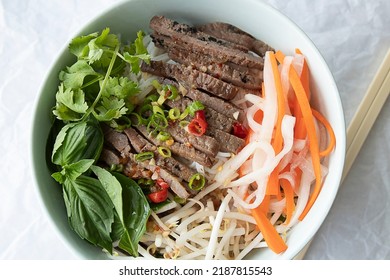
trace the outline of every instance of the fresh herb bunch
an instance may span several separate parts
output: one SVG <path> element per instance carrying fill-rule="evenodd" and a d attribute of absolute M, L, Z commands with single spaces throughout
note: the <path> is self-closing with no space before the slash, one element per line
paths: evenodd
<path fill-rule="evenodd" d="M 47 158 L 49 168 L 53 171 L 52 177 L 63 186 L 63 195 L 70 226 L 81 238 L 101 247 L 112 254 L 114 241 L 118 241 L 118 247 L 134 256 L 138 255 L 138 243 L 146 228 L 146 223 L 150 214 L 150 205 L 138 184 L 124 175 L 106 170 L 95 165 L 100 156 L 104 140 L 100 122 L 104 122 L 114 127 L 120 124 L 122 117 L 129 126 L 129 119 L 125 116 L 134 110 L 134 99 L 139 91 L 138 84 L 123 75 L 128 64 L 131 72 L 139 74 L 141 59 L 149 64 L 150 58 L 143 43 L 143 33 L 139 31 L 133 44 L 122 46 L 118 37 L 107 28 L 100 33 L 94 33 L 72 39 L 68 50 L 77 57 L 76 62 L 59 73 L 60 84 L 56 96 L 56 105 L 53 112 L 57 119 L 53 124 L 47 143 Z"/>

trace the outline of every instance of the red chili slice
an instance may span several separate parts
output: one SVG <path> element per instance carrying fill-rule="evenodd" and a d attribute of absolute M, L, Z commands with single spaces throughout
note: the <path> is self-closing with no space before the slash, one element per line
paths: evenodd
<path fill-rule="evenodd" d="M 233 124 L 233 134 L 238 137 L 244 139 L 245 139 L 248 133 L 247 129 L 240 123 L 237 122 Z"/>
<path fill-rule="evenodd" d="M 194 135 L 197 136 L 201 136 L 206 132 L 207 128 L 207 122 L 203 119 L 199 118 L 195 118 L 189 123 L 188 128 L 189 132 Z"/>
<path fill-rule="evenodd" d="M 158 191 L 148 194 L 148 198 L 153 202 L 155 203 L 159 203 L 165 201 L 167 199 L 168 195 L 168 190 L 164 188 L 159 191 Z"/>
<path fill-rule="evenodd" d="M 205 121 L 206 121 L 205 111 L 203 110 L 199 110 L 195 112 L 195 118 L 197 119 L 201 119 Z"/>
<path fill-rule="evenodd" d="M 161 186 L 161 189 L 168 189 L 169 187 L 168 182 L 167 184 L 164 180 L 160 179 L 158 179 L 157 178 L 156 183 L 160 188 Z"/>

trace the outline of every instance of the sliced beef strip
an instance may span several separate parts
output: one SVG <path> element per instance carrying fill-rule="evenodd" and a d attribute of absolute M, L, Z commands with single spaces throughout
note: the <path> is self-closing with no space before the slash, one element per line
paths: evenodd
<path fill-rule="evenodd" d="M 194 161 L 202 165 L 207 167 L 211 167 L 214 163 L 214 159 L 207 155 L 197 150 L 193 147 L 177 142 L 175 142 L 171 145 L 167 145 L 165 141 L 160 141 L 151 135 L 147 132 L 146 127 L 142 126 L 138 126 L 137 129 L 141 134 L 156 146 L 163 146 L 169 148 L 171 152 L 177 155 L 186 159 Z"/>
<path fill-rule="evenodd" d="M 151 29 L 158 33 L 175 39 L 176 43 L 189 50 L 187 51 L 205 55 L 210 55 L 215 59 L 214 63 L 224 63 L 228 61 L 241 65 L 262 69 L 263 67 L 263 59 L 239 50 L 220 45 L 211 41 L 203 41 L 193 36 L 191 36 L 192 34 L 180 32 L 180 28 L 176 28 L 179 24 L 163 16 L 154 16 L 150 22 Z"/>
<path fill-rule="evenodd" d="M 177 195 L 181 198 L 188 198 L 190 195 L 187 191 L 185 186 L 182 184 L 181 179 L 171 174 L 166 170 L 165 169 L 150 162 L 150 160 L 140 161 L 142 162 L 137 162 L 135 159 L 135 154 L 129 153 L 129 157 L 131 162 L 136 163 L 143 168 L 149 170 L 154 173 L 157 173 L 159 177 L 165 181 L 170 187 L 171 190 Z"/>
<path fill-rule="evenodd" d="M 116 131 L 110 127 L 106 125 L 103 125 L 102 127 L 104 135 L 105 142 L 109 145 L 116 149 L 119 153 L 120 152 L 122 157 L 125 157 L 128 152 L 130 152 L 131 148 L 131 147 L 126 136 L 126 135 L 123 134 Z"/>
<path fill-rule="evenodd" d="M 235 136 L 235 135 L 230 134 L 218 129 L 211 129 L 207 131 L 207 135 L 208 135 L 214 138 L 220 143 L 221 143 L 220 147 L 220 151 L 225 152 L 230 152 L 236 154 L 243 148 L 245 144 L 245 140 Z"/>
<path fill-rule="evenodd" d="M 229 48 L 236 49 L 244 52 L 248 52 L 249 51 L 248 47 L 242 44 L 238 44 L 227 40 L 217 38 L 211 35 L 184 23 L 180 23 L 176 21 L 172 21 L 172 31 L 177 32 L 178 34 L 190 36 L 200 40 L 201 41 L 213 43 L 222 46 Z"/>
<path fill-rule="evenodd" d="M 108 166 L 122 164 L 123 162 L 123 158 L 122 158 L 116 153 L 112 150 L 106 147 L 102 149 L 102 151 L 99 160 L 103 162 Z"/>
<path fill-rule="evenodd" d="M 234 67 L 229 66 L 228 64 L 214 63 L 212 57 L 204 55 L 200 56 L 195 53 L 189 52 L 175 44 L 173 40 L 168 38 L 164 40 L 158 40 L 159 34 L 154 39 L 158 47 L 164 48 L 167 52 L 169 57 L 173 60 L 182 64 L 195 66 L 197 69 L 222 80 L 226 82 L 231 83 L 236 86 L 251 89 L 260 89 L 262 81 L 262 71 L 258 69 L 245 67 L 241 67 L 240 71 Z"/>
<path fill-rule="evenodd" d="M 206 135 L 198 136 L 193 135 L 189 133 L 182 128 L 177 124 L 169 125 L 166 129 L 171 135 L 175 140 L 187 146 L 191 146 L 200 151 L 210 156 L 215 157 L 219 151 L 220 145 L 215 139 Z"/>
<path fill-rule="evenodd" d="M 221 39 L 237 44 L 241 44 L 248 47 L 250 50 L 263 57 L 266 51 L 270 51 L 274 49 L 262 41 L 255 38 L 251 35 L 242 30 L 237 27 L 227 23 L 217 22 L 209 23 L 202 25 L 196 27 L 197 30 L 201 31 L 217 38 Z"/>
<path fill-rule="evenodd" d="M 202 102 L 206 106 L 213 109 L 218 112 L 230 118 L 234 118 L 234 115 L 238 113 L 238 119 L 242 118 L 245 115 L 243 110 L 235 105 L 229 102 L 214 96 L 212 96 L 207 93 L 200 90 L 194 89 L 188 87 L 184 88 L 184 86 L 180 84 L 180 85 L 175 81 L 170 79 L 164 78 L 160 78 L 159 81 L 162 84 L 169 84 L 173 85 L 181 91 L 183 95 L 187 96 L 193 100 L 198 100 Z"/>
<path fill-rule="evenodd" d="M 251 93 L 251 91 L 246 89 L 241 88 L 225 82 L 214 77 L 208 74 L 195 69 L 191 66 L 186 66 L 178 64 L 173 64 L 165 63 L 161 61 L 151 61 L 149 65 L 143 62 L 141 65 L 141 70 L 158 76 L 162 76 L 168 78 L 173 78 L 180 83 L 185 84 L 192 88 L 196 88 L 204 90 L 224 99 L 228 100 L 232 99 L 237 95 L 243 96 L 247 93 Z"/>
<path fill-rule="evenodd" d="M 232 130 L 233 124 L 237 121 L 234 119 L 226 116 L 206 106 L 205 111 L 206 120 L 209 126 L 215 128 L 222 130 L 226 132 L 230 132 Z M 167 104 L 169 107 L 174 108 L 178 108 L 182 111 L 183 111 L 194 101 L 186 97 L 182 97 L 176 100 L 166 100 L 164 104 Z M 189 115 L 188 120 L 193 119 Z"/>
<path fill-rule="evenodd" d="M 128 161 L 125 165 L 124 168 L 123 173 L 127 176 L 134 179 L 146 178 L 150 179 L 153 174 L 153 172 L 140 165 L 136 162 L 135 162 L 128 157 Z"/>
<path fill-rule="evenodd" d="M 160 166 L 172 173 L 172 174 L 184 179 L 185 181 L 189 182 L 190 178 L 197 173 L 189 168 L 189 167 L 172 157 L 164 157 L 158 153 L 156 146 L 152 144 L 141 135 L 133 128 L 128 128 L 123 131 L 127 136 L 129 138 L 130 142 L 137 152 L 140 153 L 146 151 L 150 151 L 154 152 L 155 156 L 156 165 Z"/>

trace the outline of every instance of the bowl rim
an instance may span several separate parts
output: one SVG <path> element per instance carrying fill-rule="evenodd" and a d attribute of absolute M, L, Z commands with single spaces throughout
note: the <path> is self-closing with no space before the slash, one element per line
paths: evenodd
<path fill-rule="evenodd" d="M 33 175 L 34 192 L 38 199 L 40 207 L 48 218 L 50 224 L 63 244 L 73 255 L 79 259 L 87 259 L 86 254 L 81 252 L 81 250 L 77 250 L 69 239 L 60 229 L 57 225 L 53 215 L 50 212 L 44 201 L 43 190 L 38 179 L 39 165 L 36 161 L 35 151 L 34 147 L 37 142 L 34 128 L 38 126 L 37 119 L 39 114 L 38 109 L 44 90 L 47 85 L 50 76 L 54 71 L 59 61 L 67 52 L 69 43 L 72 38 L 82 35 L 87 30 L 104 15 L 124 5 L 134 2 L 139 2 L 142 0 L 122 0 L 107 7 L 92 17 L 84 24 L 68 39 L 54 56 L 54 60 L 50 64 L 43 78 L 33 105 L 33 117 L 31 120 L 31 132 L 30 136 L 32 139 L 29 143 L 30 157 L 30 163 L 32 167 Z M 346 140 L 345 117 L 340 95 L 334 77 L 327 64 L 323 56 L 309 36 L 292 20 L 286 15 L 271 5 L 260 0 L 246 0 L 255 4 L 253 5 L 258 5 L 279 17 L 284 18 L 301 37 L 305 39 L 318 58 L 325 67 L 324 71 L 331 77 L 332 83 L 329 85 L 336 94 L 337 99 L 333 101 L 336 111 L 342 113 L 342 120 L 340 124 L 343 134 L 338 134 L 337 143 L 337 148 L 339 151 L 340 166 L 343 167 L 345 162 Z M 321 222 L 312 227 L 302 240 L 301 244 L 297 246 L 298 250 L 294 255 L 293 252 L 279 254 L 281 259 L 294 259 L 305 247 L 313 238 L 326 218 L 334 202 L 341 183 L 343 168 L 337 168 L 332 174 L 335 183 L 337 183 L 337 187 L 333 187 L 328 199 L 332 202 L 326 204 L 326 208 L 322 206 L 323 209 L 321 217 L 315 217 Z M 309 211 L 307 217 L 311 216 Z"/>

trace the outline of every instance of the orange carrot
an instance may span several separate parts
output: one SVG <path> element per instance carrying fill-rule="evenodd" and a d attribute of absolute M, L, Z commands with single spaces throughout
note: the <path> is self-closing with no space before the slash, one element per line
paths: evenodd
<path fill-rule="evenodd" d="M 309 147 L 311 155 L 314 172 L 316 180 L 313 192 L 310 197 L 308 203 L 299 218 L 301 221 L 304 218 L 313 205 L 320 192 L 322 184 L 321 175 L 321 171 L 319 149 L 315 126 L 314 124 L 312 111 L 310 105 L 307 95 L 300 79 L 294 67 L 291 67 L 289 71 L 289 79 L 291 84 L 293 88 L 302 113 L 303 118 L 306 128 L 309 141 Z"/>
<path fill-rule="evenodd" d="M 283 61 L 285 57 L 285 56 L 282 51 L 278 50 L 275 54 L 275 56 L 277 60 L 280 64 L 284 62 Z"/>
<path fill-rule="evenodd" d="M 285 224 L 289 224 L 290 221 L 294 211 L 295 210 L 294 193 L 293 189 L 290 182 L 288 180 L 284 179 L 281 180 L 281 185 L 283 189 L 285 195 L 286 201 L 286 217 Z"/>
<path fill-rule="evenodd" d="M 264 239 L 271 250 L 276 253 L 279 254 L 283 252 L 287 249 L 287 246 L 284 241 L 266 216 L 262 210 L 261 212 L 260 205 L 258 208 L 254 209 L 251 211 L 252 215 L 256 221 L 256 223 L 259 229 L 263 235 Z"/>
<path fill-rule="evenodd" d="M 276 154 L 282 150 L 283 146 L 283 139 L 281 130 L 281 126 L 283 118 L 285 114 L 285 106 L 284 101 L 285 103 L 282 87 L 280 75 L 278 69 L 276 58 L 274 53 L 271 51 L 269 56 L 272 68 L 276 90 L 277 95 L 278 111 L 277 120 L 276 120 L 274 137 L 273 140 L 272 145 Z M 266 194 L 271 195 L 278 195 L 280 190 L 279 189 L 279 184 L 278 175 L 279 171 L 277 166 L 271 174 L 268 181 L 266 192 Z"/>
<path fill-rule="evenodd" d="M 312 109 L 312 113 L 315 118 L 324 125 L 329 135 L 329 142 L 328 146 L 325 150 L 320 152 L 320 156 L 323 157 L 329 155 L 334 148 L 336 143 L 336 140 L 334 132 L 330 124 L 324 116 L 316 110 Z"/>

